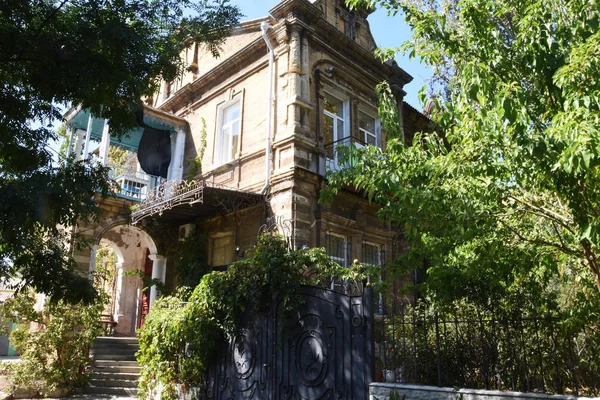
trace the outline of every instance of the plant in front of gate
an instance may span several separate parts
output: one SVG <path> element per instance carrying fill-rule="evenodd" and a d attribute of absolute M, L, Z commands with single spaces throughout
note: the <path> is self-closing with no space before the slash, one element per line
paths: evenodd
<path fill-rule="evenodd" d="M 250 258 L 233 263 L 226 272 L 213 272 L 204 276 L 199 284 L 189 296 L 173 296 L 160 299 L 154 305 L 139 333 L 140 349 L 137 361 L 143 366 L 140 384 L 143 397 L 147 397 L 153 392 L 161 390 L 161 399 L 173 399 L 177 397 L 176 385 L 180 384 L 184 390 L 193 387 L 203 387 L 206 370 L 216 350 L 225 337 L 235 335 L 239 328 L 245 313 L 264 310 L 277 304 L 283 312 L 288 312 L 301 303 L 301 297 L 297 294 L 302 285 L 321 285 L 333 278 L 363 280 L 370 276 L 378 276 L 378 271 L 371 275 L 371 269 L 357 264 L 352 268 L 343 268 L 328 258 L 323 249 L 289 250 L 287 242 L 277 235 L 263 235 Z"/>
<path fill-rule="evenodd" d="M 17 352 L 21 354 L 21 362 L 9 365 L 14 373 L 14 386 L 18 389 L 30 390 L 47 394 L 56 390 L 69 392 L 86 384 L 89 378 L 87 370 L 90 362 L 89 355 L 89 347 L 101 331 L 99 317 L 106 303 L 105 295 L 90 304 L 79 303 L 72 305 L 60 300 L 51 300 L 45 303 L 43 311 L 36 311 L 36 295 L 31 291 L 24 291 L 0 304 L 0 320 L 6 321 L 10 320 L 18 321 L 18 328 L 10 333 L 10 340 L 15 345 Z"/>

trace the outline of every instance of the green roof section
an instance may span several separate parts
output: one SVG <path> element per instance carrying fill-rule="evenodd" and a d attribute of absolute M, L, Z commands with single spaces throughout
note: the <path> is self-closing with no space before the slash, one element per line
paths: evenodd
<path fill-rule="evenodd" d="M 120 138 L 111 136 L 110 144 L 128 148 L 132 150 L 137 150 L 143 133 L 143 127 L 132 129 Z M 153 128 L 174 132 L 177 127 L 181 126 L 181 122 L 177 123 L 161 117 L 160 115 L 149 115 L 146 111 L 144 114 L 144 123 Z M 71 126 L 75 127 L 76 129 L 87 130 L 88 120 L 90 115 L 90 111 L 81 109 L 73 113 L 69 122 Z M 92 124 L 91 139 L 101 140 L 104 123 L 104 119 L 92 117 Z"/>

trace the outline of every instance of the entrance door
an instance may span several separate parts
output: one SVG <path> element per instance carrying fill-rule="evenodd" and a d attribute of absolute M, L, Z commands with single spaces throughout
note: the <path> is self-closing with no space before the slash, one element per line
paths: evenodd
<path fill-rule="evenodd" d="M 137 324 L 137 329 L 140 329 L 144 325 L 145 318 L 149 311 L 149 288 L 145 288 L 141 293 L 140 306 L 139 304 L 140 309 L 139 313 L 140 317 Z M 146 253 L 146 258 L 144 266 L 144 276 L 151 279 L 153 266 L 153 261 L 149 258 L 150 252 L 147 248 Z"/>

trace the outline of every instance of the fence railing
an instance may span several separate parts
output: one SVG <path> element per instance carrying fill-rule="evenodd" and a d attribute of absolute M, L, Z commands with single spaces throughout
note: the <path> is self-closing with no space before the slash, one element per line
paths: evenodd
<path fill-rule="evenodd" d="M 352 164 L 354 160 L 350 160 L 346 163 L 342 163 L 340 155 L 340 152 L 343 147 L 349 147 L 354 146 L 357 148 L 363 147 L 367 144 L 356 138 L 352 137 L 346 137 L 327 144 L 325 144 L 326 160 L 326 171 L 335 171 L 344 168 L 348 166 L 347 164 Z"/>
<path fill-rule="evenodd" d="M 591 327 L 574 328 L 566 326 L 553 317 L 516 317 L 506 318 L 477 316 L 466 318 L 462 316 L 435 313 L 409 307 L 409 311 L 396 315 L 386 315 L 375 317 L 375 347 L 376 381 L 398 382 L 437 386 L 544 393 L 551 393 L 599 396 L 600 391 L 600 335 Z"/>
<path fill-rule="evenodd" d="M 109 164 L 110 169 L 109 173 L 109 177 L 116 182 L 116 186 L 114 190 L 117 195 L 131 199 L 141 201 L 146 200 L 147 196 L 151 189 L 159 185 L 163 178 L 162 178 L 145 173 L 145 172 L 127 168 L 121 165 Z"/>

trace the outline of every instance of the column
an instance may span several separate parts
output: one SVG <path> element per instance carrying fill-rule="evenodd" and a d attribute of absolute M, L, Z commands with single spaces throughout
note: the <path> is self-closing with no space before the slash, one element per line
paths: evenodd
<path fill-rule="evenodd" d="M 295 131 L 301 127 L 300 114 L 299 106 L 295 102 L 297 98 L 301 96 L 302 92 L 300 75 L 302 74 L 301 43 L 301 37 L 302 27 L 298 25 L 292 25 L 290 29 L 291 33 L 291 36 L 289 44 L 290 50 L 290 63 L 289 67 L 290 81 L 289 93 L 293 103 L 288 106 L 289 117 L 288 124 L 292 124 Z"/>
<path fill-rule="evenodd" d="M 76 130 L 76 129 L 73 125 L 70 130 L 70 135 L 68 141 L 68 145 L 66 157 L 68 161 L 68 159 L 74 150 L 74 141 Z"/>
<path fill-rule="evenodd" d="M 153 261 L 152 274 L 152 279 L 158 280 L 164 284 L 165 283 L 166 269 L 166 256 L 158 255 L 154 255 L 150 255 L 149 258 Z M 154 284 L 150 290 L 150 300 L 149 298 L 150 307 L 152 307 L 153 303 L 159 296 L 159 292 L 156 286 Z"/>
<path fill-rule="evenodd" d="M 172 133 L 171 137 L 172 143 L 172 156 L 167 179 L 175 181 L 181 181 L 183 174 L 183 161 L 185 148 L 186 134 L 185 130 L 181 128 L 177 128 L 176 132 Z"/>
<path fill-rule="evenodd" d="M 100 148 L 100 157 L 102 165 L 106 166 L 108 162 L 108 157 L 110 145 L 110 137 L 108 120 L 105 119 L 103 128 L 101 145 Z"/>
<path fill-rule="evenodd" d="M 84 144 L 84 131 L 80 130 L 76 130 L 76 138 L 73 149 L 74 155 L 74 159 L 77 161 L 81 160 L 81 156 Z"/>
<path fill-rule="evenodd" d="M 184 154 L 185 148 L 186 134 L 185 130 L 179 127 L 176 132 L 175 158 L 173 178 L 178 181 L 181 181 L 183 176 L 183 164 Z"/>
<path fill-rule="evenodd" d="M 123 283 L 123 262 L 119 262 L 116 264 L 117 278 L 115 295 L 114 304 L 115 304 L 113 317 L 116 322 L 118 322 L 120 307 L 121 295 Z"/>
<path fill-rule="evenodd" d="M 88 278 L 93 285 L 94 282 L 94 276 L 96 257 L 97 251 L 99 247 L 99 245 L 92 245 L 91 248 L 89 265 L 88 274 Z"/>
<path fill-rule="evenodd" d="M 85 142 L 83 151 L 82 160 L 87 160 L 88 158 L 89 147 L 90 139 L 92 131 L 92 124 L 93 120 L 91 112 L 88 119 L 87 129 L 86 130 Z"/>

